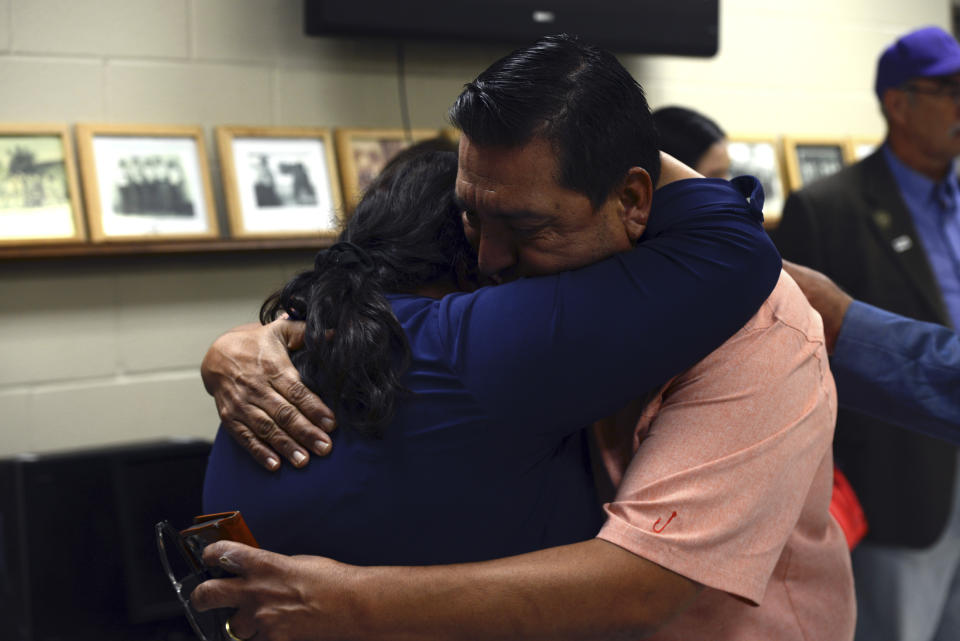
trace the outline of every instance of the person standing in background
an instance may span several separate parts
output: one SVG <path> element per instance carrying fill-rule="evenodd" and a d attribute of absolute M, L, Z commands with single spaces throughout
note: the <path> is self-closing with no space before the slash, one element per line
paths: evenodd
<path fill-rule="evenodd" d="M 904 316 L 954 327 L 960 326 L 960 193 L 953 160 L 960 152 L 960 44 L 940 28 L 928 27 L 906 34 L 888 47 L 879 58 L 875 88 L 888 129 L 885 142 L 874 154 L 832 176 L 813 183 L 788 199 L 780 226 L 771 234 L 784 257 L 823 272 L 857 299 Z M 956 487 L 958 450 L 933 439 L 857 413 L 841 410 L 836 439 L 837 462 L 847 474 L 863 505 L 871 529 L 864 543 L 852 553 L 858 600 L 857 639 L 931 640 L 942 641 L 960 639 L 960 488 Z"/>
<path fill-rule="evenodd" d="M 672 106 L 658 109 L 652 112 L 654 123 L 660 137 L 660 149 L 690 167 L 707 178 L 728 178 L 731 162 L 728 154 L 726 134 L 715 121 L 700 113 L 684 107 Z"/>

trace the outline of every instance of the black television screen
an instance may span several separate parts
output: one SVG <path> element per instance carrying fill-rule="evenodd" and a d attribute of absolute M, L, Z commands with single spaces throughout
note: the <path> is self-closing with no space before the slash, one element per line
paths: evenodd
<path fill-rule="evenodd" d="M 563 32 L 577 35 L 589 42 L 620 53 L 654 53 L 712 57 L 718 50 L 719 0 L 429 0 L 305 0 L 305 30 L 308 35 L 334 35 L 377 36 L 527 44 L 540 36 Z"/>

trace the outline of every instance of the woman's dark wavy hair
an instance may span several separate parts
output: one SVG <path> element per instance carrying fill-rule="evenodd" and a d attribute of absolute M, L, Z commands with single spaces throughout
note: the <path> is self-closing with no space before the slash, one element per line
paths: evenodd
<path fill-rule="evenodd" d="M 333 247 L 318 253 L 313 270 L 300 273 L 264 302 L 260 314 L 261 323 L 271 322 L 283 312 L 306 321 L 305 347 L 292 356 L 305 384 L 333 408 L 340 424 L 377 437 L 395 415 L 398 397 L 407 392 L 400 379 L 410 364 L 410 347 L 386 297 L 386 293 L 415 293 L 420 287 L 448 279 L 456 283 L 475 277 L 476 257 L 464 236 L 460 215 L 453 196 L 457 167 L 456 155 L 451 152 L 422 152 L 415 150 L 395 159 L 369 186 Z"/>
<path fill-rule="evenodd" d="M 703 155 L 712 145 L 726 138 L 726 134 L 716 122 L 704 115 L 691 109 L 677 106 L 672 106 L 659 109 L 653 112 L 652 116 L 660 138 L 661 149 L 668 154 L 692 168 L 696 168 Z"/>
<path fill-rule="evenodd" d="M 632 166 L 646 169 L 655 185 L 661 170 L 657 135 L 643 89 L 611 53 L 566 34 L 543 37 L 532 45 L 515 51 L 495 62 L 464 88 L 449 112 L 450 121 L 478 146 L 518 147 L 537 136 L 549 141 L 558 159 L 558 183 L 586 196 L 598 207 Z"/>

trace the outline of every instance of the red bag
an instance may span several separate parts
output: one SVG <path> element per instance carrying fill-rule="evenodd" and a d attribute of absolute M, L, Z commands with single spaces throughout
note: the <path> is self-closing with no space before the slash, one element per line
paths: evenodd
<path fill-rule="evenodd" d="M 848 547 L 851 551 L 864 537 L 868 531 L 869 527 L 860 503 L 852 487 L 843 473 L 835 466 L 833 481 L 833 491 L 829 508 L 830 513 L 840 525 L 847 540 Z"/>

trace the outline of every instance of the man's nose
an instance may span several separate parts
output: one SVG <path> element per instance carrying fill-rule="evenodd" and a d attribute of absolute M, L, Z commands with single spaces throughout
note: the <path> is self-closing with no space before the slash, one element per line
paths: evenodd
<path fill-rule="evenodd" d="M 481 274 L 487 277 L 493 277 L 515 266 L 517 262 L 517 255 L 515 247 L 506 234 L 494 229 L 490 229 L 486 225 L 481 233 L 478 248 L 478 267 Z"/>

